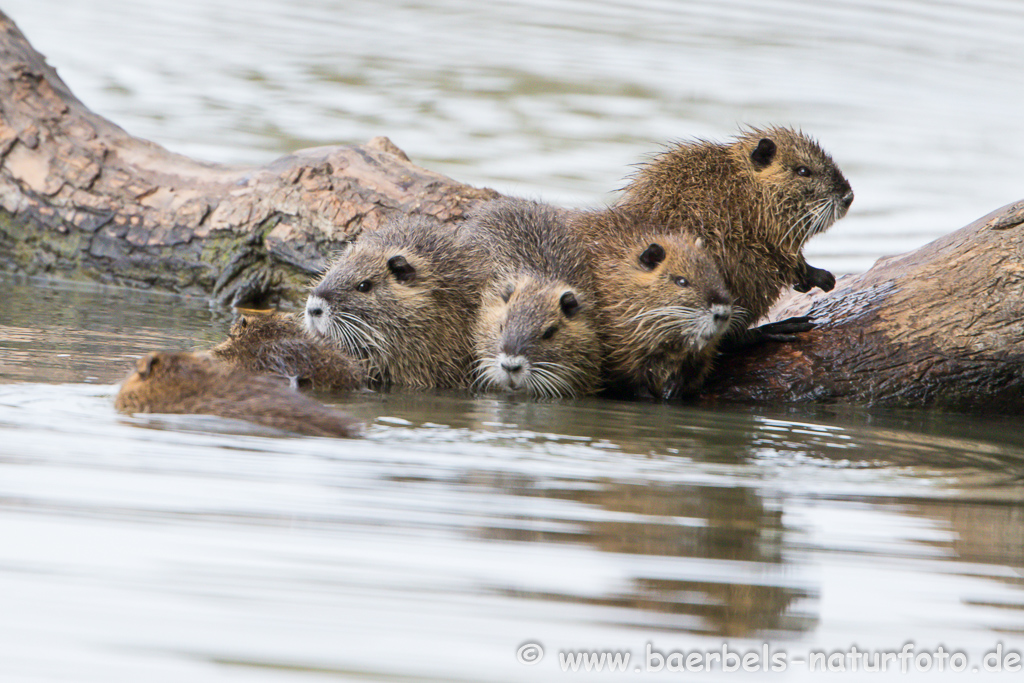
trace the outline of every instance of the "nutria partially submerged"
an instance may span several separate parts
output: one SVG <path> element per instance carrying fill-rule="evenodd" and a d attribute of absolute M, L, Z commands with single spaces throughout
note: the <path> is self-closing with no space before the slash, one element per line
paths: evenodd
<path fill-rule="evenodd" d="M 712 365 L 720 339 L 737 323 L 731 296 L 715 263 L 699 240 L 681 232 L 666 232 L 661 227 L 618 209 L 577 215 L 575 223 L 588 247 L 592 250 L 602 338 L 605 348 L 605 371 L 610 391 L 617 394 L 648 394 L 657 398 L 672 398 L 692 394 L 699 388 Z"/>
<path fill-rule="evenodd" d="M 522 392 L 541 397 L 578 396 L 595 392 L 599 388 L 601 359 L 596 303 L 589 253 L 569 226 L 564 214 L 551 206 L 520 199 L 503 199 L 483 205 L 460 228 L 461 240 L 489 253 L 491 275 L 472 331 L 477 362 L 475 386 L 497 391 Z"/>
<path fill-rule="evenodd" d="M 138 361 L 135 371 L 124 381 L 115 400 L 116 410 L 125 413 L 203 414 L 244 420 L 271 427 L 307 435 L 349 437 L 359 435 L 360 424 L 347 414 L 329 408 L 288 388 L 286 384 L 268 377 L 256 375 L 203 354 L 187 352 L 151 352 Z"/>
<path fill-rule="evenodd" d="M 293 314 L 269 313 L 244 313 L 232 326 L 227 339 L 209 350 L 214 357 L 256 374 L 268 374 L 288 379 L 294 388 L 307 387 L 321 391 L 342 391 L 360 387 L 366 373 L 362 364 L 323 339 L 311 336 Z"/>
<path fill-rule="evenodd" d="M 473 358 L 470 328 L 479 304 L 480 292 L 488 274 L 485 256 L 471 246 L 457 242 L 453 229 L 428 218 L 402 216 L 374 231 L 362 234 L 357 241 L 340 254 L 310 291 L 305 312 L 305 328 L 316 337 L 330 340 L 345 352 L 366 362 L 369 382 L 382 386 L 395 385 L 421 388 L 466 386 Z"/>

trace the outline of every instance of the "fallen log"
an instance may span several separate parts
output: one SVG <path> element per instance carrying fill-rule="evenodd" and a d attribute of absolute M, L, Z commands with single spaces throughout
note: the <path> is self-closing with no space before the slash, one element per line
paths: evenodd
<path fill-rule="evenodd" d="M 704 396 L 705 401 L 724 400 L 793 402 L 849 402 L 873 405 L 937 407 L 969 411 L 1019 412 L 1024 406 L 1024 201 L 1008 205 L 909 254 L 881 259 L 865 274 L 841 278 L 832 292 L 810 296 L 793 292 L 774 305 L 771 318 L 810 315 L 818 327 L 800 336 L 799 342 L 760 346 L 742 355 L 723 358 Z"/>
<path fill-rule="evenodd" d="M 394 213 L 431 215 L 445 222 L 458 222 L 476 203 L 499 196 L 491 190 L 474 188 L 417 166 L 384 137 L 363 145 L 306 149 L 258 168 L 200 163 L 133 137 L 81 104 L 7 16 L 0 14 L 0 269 L 204 295 L 232 305 L 265 305 L 277 298 L 300 301 L 311 276 L 319 272 L 333 249 Z M 771 344 L 722 358 L 702 401 L 854 402 L 875 405 L 938 406 L 968 410 L 1020 411 L 1024 403 L 1024 202 L 1018 202 L 907 255 L 883 259 L 864 275 L 843 278 L 831 293 L 812 296 L 792 292 L 773 308 L 772 319 L 809 313 L 819 326 L 790 343 Z"/>
<path fill-rule="evenodd" d="M 455 221 L 480 200 L 498 196 L 494 191 L 474 188 L 416 166 L 386 138 L 376 138 L 363 147 L 328 147 L 303 150 L 261 167 L 228 166 L 197 162 L 135 137 L 84 107 L 7 16 L 0 12 L 0 266 L 6 270 L 205 295 L 236 305 L 264 305 L 277 297 L 299 300 L 312 276 L 322 271 L 326 256 L 364 229 L 371 230 L 393 212 L 429 214 L 443 221 Z"/>

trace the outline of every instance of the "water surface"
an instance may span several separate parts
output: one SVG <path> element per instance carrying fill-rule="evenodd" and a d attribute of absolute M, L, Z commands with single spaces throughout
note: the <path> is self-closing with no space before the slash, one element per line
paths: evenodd
<path fill-rule="evenodd" d="M 118 416 L 111 407 L 117 383 L 147 350 L 207 347 L 224 337 L 232 314 L 197 298 L 1 277 L 0 318 L 0 679 L 7 681 L 561 681 L 560 652 L 614 650 L 632 655 L 627 672 L 579 677 L 646 678 L 646 654 L 719 650 L 784 652 L 792 664 L 777 677 L 806 678 L 808 653 L 851 650 L 963 652 L 969 674 L 996 647 L 1019 652 L 1024 638 L 1024 441 L 1017 419 L 915 411 L 738 406 L 715 409 L 599 400 L 538 402 L 454 393 L 361 393 L 322 397 L 365 420 L 366 439 L 336 440 L 295 436 L 202 416 Z M 7 11 L 86 103 L 131 132 L 198 158 L 259 164 L 303 146 L 360 142 L 387 134 L 420 164 L 469 182 L 564 204 L 593 206 L 609 200 L 633 164 L 671 138 L 730 136 L 742 122 L 802 126 L 832 151 L 858 193 L 850 216 L 811 245 L 812 262 L 839 272 L 863 270 L 878 256 L 913 247 L 1020 197 L 1024 146 L 1020 125 L 1024 6 L 1014 2 L 634 2 L 403 2 L 9 0 Z M 526 667 L 515 653 L 532 642 L 544 646 L 543 661 Z"/>

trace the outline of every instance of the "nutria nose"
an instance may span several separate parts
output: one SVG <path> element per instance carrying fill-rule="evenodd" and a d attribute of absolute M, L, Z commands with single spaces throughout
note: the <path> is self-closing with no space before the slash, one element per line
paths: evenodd
<path fill-rule="evenodd" d="M 323 315 L 323 309 L 319 307 L 314 307 L 310 308 L 307 308 L 307 314 L 310 316 L 315 318 Z"/>
<path fill-rule="evenodd" d="M 711 292 L 708 296 L 708 306 L 712 308 L 716 313 L 720 310 L 722 310 L 731 303 L 727 296 L 720 292 Z"/>
<path fill-rule="evenodd" d="M 852 203 L 854 199 L 854 194 L 852 190 L 850 190 L 843 196 L 842 200 L 843 206 L 848 209 Z"/>
<path fill-rule="evenodd" d="M 512 361 L 506 360 L 501 363 L 501 368 L 505 371 L 510 374 L 515 374 L 521 371 L 523 367 L 522 361 Z"/>

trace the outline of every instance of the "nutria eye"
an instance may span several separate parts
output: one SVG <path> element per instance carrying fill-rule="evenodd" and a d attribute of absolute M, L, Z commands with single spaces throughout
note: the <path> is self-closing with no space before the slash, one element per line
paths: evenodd
<path fill-rule="evenodd" d="M 690 285 L 689 281 L 685 277 L 679 276 L 674 279 L 675 284 L 680 287 L 689 287 Z"/>
<path fill-rule="evenodd" d="M 514 292 L 514 288 L 513 284 L 508 286 L 502 290 L 501 295 L 502 300 L 506 303 L 508 303 L 511 297 Z"/>
<path fill-rule="evenodd" d="M 799 176 L 804 177 L 809 177 L 813 174 L 810 168 L 806 166 L 800 166 L 795 169 L 795 173 Z"/>
<path fill-rule="evenodd" d="M 542 335 L 542 339 L 546 340 L 551 338 L 557 331 L 558 327 L 554 325 L 549 327 L 544 331 Z"/>
<path fill-rule="evenodd" d="M 372 281 L 368 280 L 364 280 L 359 283 L 356 287 L 357 292 L 366 293 L 372 290 L 373 286 Z"/>

